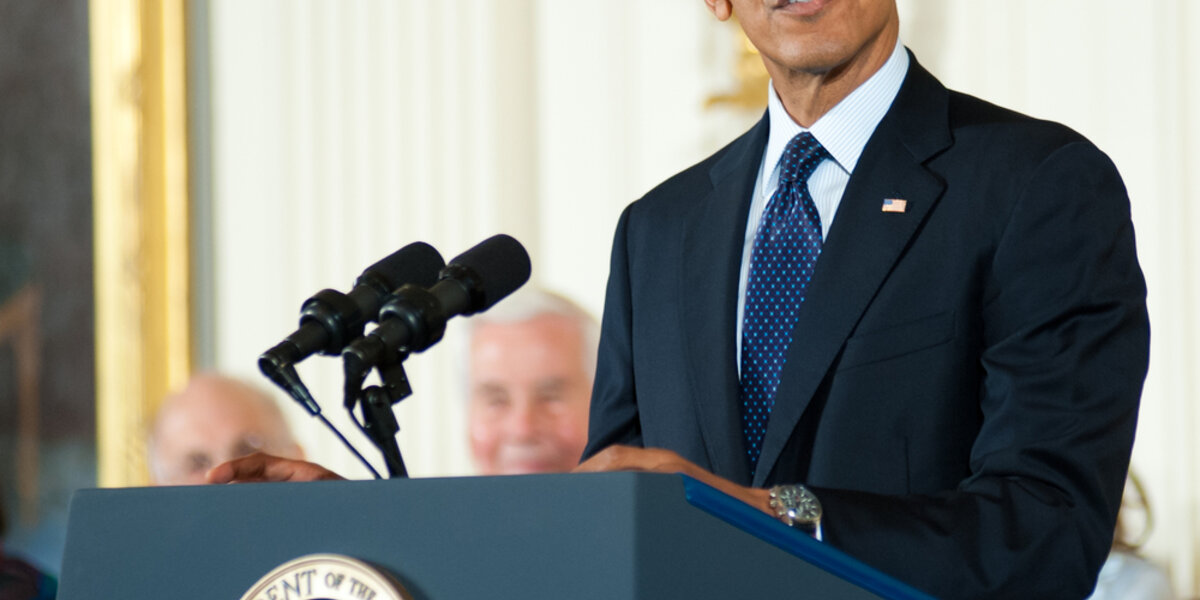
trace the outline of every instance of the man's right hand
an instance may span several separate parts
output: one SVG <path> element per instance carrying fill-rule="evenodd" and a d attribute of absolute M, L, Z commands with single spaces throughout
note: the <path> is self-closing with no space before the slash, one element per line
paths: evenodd
<path fill-rule="evenodd" d="M 327 480 L 341 480 L 345 478 L 317 464 L 299 460 L 289 459 L 261 453 L 257 453 L 223 463 L 210 470 L 206 475 L 207 483 L 214 484 L 256 482 L 306 481 Z"/>

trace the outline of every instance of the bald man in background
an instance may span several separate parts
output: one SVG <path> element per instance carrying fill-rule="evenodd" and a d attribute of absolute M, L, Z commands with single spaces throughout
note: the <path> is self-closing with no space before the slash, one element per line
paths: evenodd
<path fill-rule="evenodd" d="M 237 379 L 213 373 L 195 375 L 183 390 L 167 398 L 158 412 L 149 441 L 149 459 L 152 483 L 156 485 L 194 485 L 206 483 L 204 474 L 215 465 L 257 452 L 297 459 L 304 458 L 303 450 L 296 442 L 278 406 L 269 394 L 255 386 Z"/>
<path fill-rule="evenodd" d="M 473 460 L 480 475 L 495 475 L 569 471 L 576 466 L 586 444 L 590 394 L 595 371 L 599 326 L 595 318 L 564 296 L 537 289 L 525 289 L 469 320 L 468 384 L 469 388 L 468 433 Z"/>

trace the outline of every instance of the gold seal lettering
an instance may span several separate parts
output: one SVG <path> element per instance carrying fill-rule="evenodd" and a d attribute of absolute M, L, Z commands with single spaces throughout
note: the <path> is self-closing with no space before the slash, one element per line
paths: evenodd
<path fill-rule="evenodd" d="M 326 588 L 332 590 L 338 590 L 340 587 L 345 577 L 343 574 L 331 571 L 326 574 L 324 579 Z"/>
<path fill-rule="evenodd" d="M 375 600 L 376 592 L 370 588 L 364 583 L 357 580 L 358 579 L 351 578 L 351 591 L 352 597 L 361 600 Z"/>
<path fill-rule="evenodd" d="M 295 593 L 295 600 L 304 600 L 312 597 L 312 576 L 316 571 L 315 567 L 306 570 L 293 572 L 291 581 L 285 580 L 282 582 L 284 595 L 283 600 L 292 600 L 292 594 Z"/>

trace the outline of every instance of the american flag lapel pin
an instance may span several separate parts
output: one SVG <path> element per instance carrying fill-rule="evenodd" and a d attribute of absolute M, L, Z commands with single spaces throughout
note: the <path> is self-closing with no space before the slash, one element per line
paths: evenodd
<path fill-rule="evenodd" d="M 907 201 L 903 199 L 888 198 L 883 200 L 881 211 L 883 212 L 898 213 L 902 213 L 906 212 L 907 206 Z"/>

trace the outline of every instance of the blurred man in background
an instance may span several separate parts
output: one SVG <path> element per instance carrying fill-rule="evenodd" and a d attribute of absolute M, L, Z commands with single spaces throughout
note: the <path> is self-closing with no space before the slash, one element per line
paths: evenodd
<path fill-rule="evenodd" d="M 599 328 L 595 318 L 573 302 L 560 295 L 536 289 L 521 290 L 489 311 L 470 318 L 468 373 L 469 396 L 468 433 L 473 459 L 480 474 L 489 475 L 568 471 L 577 465 L 586 444 L 590 393 L 595 370 Z"/>
<path fill-rule="evenodd" d="M 278 406 L 267 392 L 246 382 L 213 373 L 205 373 L 193 377 L 182 391 L 167 398 L 159 411 L 150 436 L 149 459 L 152 482 L 157 485 L 192 485 L 205 483 L 205 473 L 217 464 L 260 451 L 289 458 L 302 459 L 305 454 L 294 438 Z"/>

